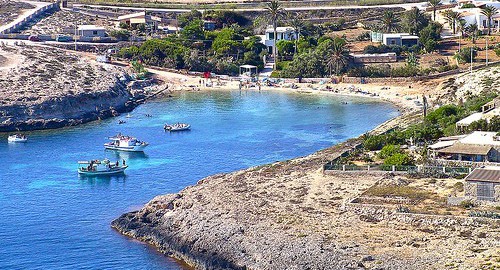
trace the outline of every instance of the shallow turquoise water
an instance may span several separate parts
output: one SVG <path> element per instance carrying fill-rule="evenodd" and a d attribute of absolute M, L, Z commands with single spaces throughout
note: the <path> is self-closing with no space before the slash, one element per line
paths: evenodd
<path fill-rule="evenodd" d="M 177 98 L 144 104 L 131 113 L 133 118 L 122 117 L 54 131 L 41 131 L 29 133 L 29 142 L 25 144 L 7 144 L 6 135 L 0 135 L 0 205 L 1 209 L 0 228 L 0 269 L 182 269 L 175 261 L 156 252 L 153 248 L 122 236 L 110 228 L 110 222 L 123 213 L 138 208 L 156 195 L 176 192 L 204 177 L 221 172 L 228 172 L 248 167 L 305 155 L 363 133 L 397 114 L 396 109 L 390 105 L 365 99 L 316 95 L 287 94 L 276 92 L 233 92 L 186 93 Z M 105 157 L 115 160 L 125 158 L 130 166 L 125 176 L 106 178 L 81 178 L 76 173 L 77 161 Z M 119 132 L 135 136 L 150 143 L 144 154 L 122 153 L 103 150 L 106 137 Z M 165 133 L 162 128 L 164 122 L 190 122 L 192 131 L 179 133 Z M 119 119 L 127 120 L 127 124 L 117 125 Z M 144 117 L 146 113 L 153 114 L 151 118 Z"/>

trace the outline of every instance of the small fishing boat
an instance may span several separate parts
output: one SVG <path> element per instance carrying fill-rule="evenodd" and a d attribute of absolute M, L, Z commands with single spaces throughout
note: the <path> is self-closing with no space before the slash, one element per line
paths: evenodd
<path fill-rule="evenodd" d="M 28 140 L 26 136 L 22 134 L 16 134 L 8 136 L 8 142 L 13 142 L 11 143 L 17 142 L 21 142 L 23 143 L 28 141 L 26 140 Z"/>
<path fill-rule="evenodd" d="M 129 112 L 126 116 L 126 118 L 132 118 L 132 116 Z"/>
<path fill-rule="evenodd" d="M 117 135 L 112 137 L 108 137 L 108 139 L 112 141 L 104 144 L 105 149 L 124 151 L 135 152 L 142 152 L 149 144 L 146 142 L 140 141 L 138 140 L 134 137 L 126 136 L 119 134 Z"/>
<path fill-rule="evenodd" d="M 83 161 L 79 161 L 78 173 L 82 175 L 107 175 L 120 174 L 124 172 L 128 167 L 123 160 L 122 166 L 118 161 L 116 163 L 112 163 L 107 159 L 101 160 L 103 161 L 97 160 Z"/>
<path fill-rule="evenodd" d="M 123 120 L 119 120 L 118 124 L 123 124 L 127 122 Z"/>
<path fill-rule="evenodd" d="M 167 131 L 181 131 L 190 130 L 190 125 L 185 123 L 177 123 L 172 125 L 166 124 L 164 125 L 164 129 Z"/>

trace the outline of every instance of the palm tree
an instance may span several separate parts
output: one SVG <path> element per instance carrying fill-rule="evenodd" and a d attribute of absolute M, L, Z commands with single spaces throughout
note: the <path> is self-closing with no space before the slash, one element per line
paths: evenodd
<path fill-rule="evenodd" d="M 277 41 L 277 26 L 279 19 L 281 19 L 283 15 L 284 10 L 278 0 L 273 0 L 269 2 L 268 2 L 266 7 L 266 11 L 267 11 L 270 17 L 269 18 L 272 23 L 273 30 L 274 34 L 274 38 L 273 55 L 275 60 L 274 69 L 275 71 L 276 69 L 278 60 Z"/>
<path fill-rule="evenodd" d="M 444 13 L 445 19 L 452 29 L 454 35 L 456 32 L 456 27 L 458 23 L 462 20 L 462 14 L 456 11 L 448 10 Z"/>
<path fill-rule="evenodd" d="M 294 54 L 298 53 L 297 52 L 297 48 L 299 39 L 300 39 L 301 31 L 304 27 L 304 23 L 302 18 L 297 14 L 288 13 L 288 17 L 289 23 L 293 28 L 296 35 L 294 44 L 295 46 L 294 50 Z"/>
<path fill-rule="evenodd" d="M 433 20 L 436 21 L 436 13 L 437 7 L 441 4 L 441 0 L 429 0 L 428 3 L 432 8 L 433 12 Z"/>
<path fill-rule="evenodd" d="M 471 38 L 474 45 L 478 36 L 479 30 L 477 23 L 473 23 L 475 24 L 470 24 L 467 28 L 466 26 L 466 31 Z"/>
<path fill-rule="evenodd" d="M 481 9 L 481 14 L 487 17 L 487 24 L 488 32 L 488 36 L 491 35 L 491 24 L 492 18 L 498 11 L 498 9 L 496 7 L 487 5 Z"/>
<path fill-rule="evenodd" d="M 404 23 L 405 27 L 410 34 L 418 34 L 418 33 L 428 22 L 428 20 L 423 12 L 416 7 L 413 7 L 412 9 L 405 12 L 404 17 Z"/>
<path fill-rule="evenodd" d="M 338 37 L 333 38 L 332 46 L 330 47 L 330 51 L 331 55 L 328 59 L 328 63 L 327 63 L 330 68 L 330 74 L 331 76 L 332 66 L 335 70 L 335 74 L 338 75 L 342 67 L 344 67 L 347 63 L 349 55 L 348 54 L 347 43 L 345 39 Z"/>
<path fill-rule="evenodd" d="M 394 29 L 396 29 L 398 26 L 399 19 L 396 17 L 393 11 L 385 11 L 382 17 L 382 24 L 384 27 L 386 32 L 389 33 Z"/>

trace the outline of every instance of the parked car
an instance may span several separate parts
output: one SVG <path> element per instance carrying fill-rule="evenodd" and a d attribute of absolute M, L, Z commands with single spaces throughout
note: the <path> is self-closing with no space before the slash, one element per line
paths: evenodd
<path fill-rule="evenodd" d="M 56 41 L 59 42 L 67 42 L 71 41 L 71 38 L 67 36 L 58 35 L 56 38 Z"/>
<path fill-rule="evenodd" d="M 41 41 L 39 37 L 35 35 L 30 35 L 28 38 L 29 41 L 37 42 Z"/>

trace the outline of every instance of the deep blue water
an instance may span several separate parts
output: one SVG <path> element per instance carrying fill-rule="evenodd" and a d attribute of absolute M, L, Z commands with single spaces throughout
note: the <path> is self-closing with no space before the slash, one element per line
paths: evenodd
<path fill-rule="evenodd" d="M 156 252 L 154 248 L 122 236 L 110 228 L 110 222 L 124 212 L 136 209 L 157 195 L 176 192 L 204 177 L 221 172 L 228 172 L 248 167 L 305 155 L 363 133 L 397 114 L 396 109 L 389 104 L 374 102 L 366 99 L 271 92 L 234 92 L 186 93 L 172 99 L 144 104 L 134 110 L 130 119 L 123 116 L 80 126 L 52 131 L 28 132 L 29 142 L 25 144 L 7 144 L 6 133 L 0 136 L 0 269 L 182 269 L 178 263 Z M 125 176 L 106 178 L 81 178 L 76 173 L 77 161 L 105 157 L 115 160 L 125 158 L 129 166 Z M 105 151 L 102 146 L 107 137 L 119 132 L 135 136 L 150 143 L 144 154 L 130 154 Z M 164 122 L 190 122 L 192 131 L 172 134 L 165 133 L 162 128 Z M 117 125 L 119 119 L 127 120 L 127 124 Z M 144 117 L 146 113 L 153 114 L 151 118 Z"/>

